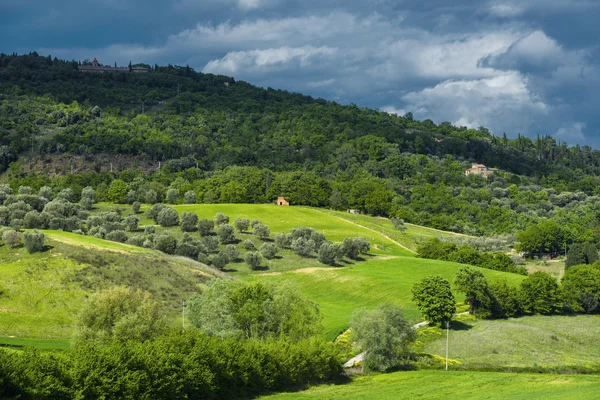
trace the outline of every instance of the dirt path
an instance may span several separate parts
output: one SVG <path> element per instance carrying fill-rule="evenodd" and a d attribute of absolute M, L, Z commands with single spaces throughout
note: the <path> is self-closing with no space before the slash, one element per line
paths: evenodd
<path fill-rule="evenodd" d="M 368 230 L 382 236 L 391 242 L 415 255 L 417 253 L 416 252 L 388 236 L 381 232 L 371 228 L 365 226 L 350 220 L 334 215 L 328 214 L 322 211 L 318 210 L 319 212 L 328 216 L 336 218 L 343 221 L 351 224 Z"/>

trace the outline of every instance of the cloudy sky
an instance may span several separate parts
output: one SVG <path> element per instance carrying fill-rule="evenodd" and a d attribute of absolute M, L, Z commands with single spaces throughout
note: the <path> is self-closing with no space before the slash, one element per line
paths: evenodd
<path fill-rule="evenodd" d="M 550 134 L 571 144 L 584 143 L 600 147 L 600 115 L 597 111 L 600 98 L 600 1 L 596 0 L 360 0 L 78 0 L 0 0 L 0 52 L 37 52 L 68 59 L 97 58 L 105 64 L 136 62 L 188 65 L 197 70 L 228 75 L 260 86 L 284 89 L 401 114 L 411 111 L 418 118 L 473 127 L 486 126 L 499 136 L 505 131 L 509 136 Z"/>

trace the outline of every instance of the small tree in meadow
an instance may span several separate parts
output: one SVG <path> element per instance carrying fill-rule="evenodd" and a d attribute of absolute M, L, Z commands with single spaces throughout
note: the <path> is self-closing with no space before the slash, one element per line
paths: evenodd
<path fill-rule="evenodd" d="M 197 214 L 189 212 L 182 212 L 181 215 L 181 230 L 185 232 L 191 232 L 197 230 L 198 221 L 198 217 Z"/>
<path fill-rule="evenodd" d="M 274 244 L 270 243 L 264 243 L 259 247 L 259 251 L 262 256 L 267 259 L 274 259 L 277 254 L 278 249 L 277 248 Z"/>
<path fill-rule="evenodd" d="M 132 209 L 135 214 L 139 213 L 141 206 L 140 202 L 134 201 L 132 205 Z"/>
<path fill-rule="evenodd" d="M 215 224 L 218 225 L 228 224 L 229 222 L 229 216 L 228 216 L 223 213 L 219 212 L 215 215 L 214 220 Z"/>
<path fill-rule="evenodd" d="M 256 249 L 254 242 L 249 239 L 247 239 L 242 242 L 242 247 L 247 250 L 250 251 L 255 251 Z"/>
<path fill-rule="evenodd" d="M 6 245 L 10 248 L 14 248 L 20 245 L 21 243 L 21 233 L 15 230 L 9 229 L 8 229 L 3 232 L 2 239 Z"/>
<path fill-rule="evenodd" d="M 229 261 L 228 256 L 221 252 L 217 254 L 216 254 L 209 258 L 213 266 L 219 269 L 223 269 L 228 263 Z"/>
<path fill-rule="evenodd" d="M 211 235 L 214 231 L 214 221 L 209 219 L 200 219 L 198 222 L 197 226 L 199 234 L 204 237 L 207 236 Z"/>
<path fill-rule="evenodd" d="M 177 204 L 179 195 L 179 191 L 176 189 L 172 188 L 167 190 L 166 199 L 169 204 Z"/>
<path fill-rule="evenodd" d="M 183 197 L 184 204 L 196 204 L 197 200 L 197 197 L 195 192 L 191 190 L 188 190 L 184 195 L 184 199 Z"/>
<path fill-rule="evenodd" d="M 170 254 L 174 254 L 176 250 L 177 246 L 177 240 L 170 235 L 166 234 L 162 234 L 157 236 L 154 240 L 154 248 L 165 253 Z"/>
<path fill-rule="evenodd" d="M 416 304 L 423 318 L 427 321 L 433 324 L 443 326 L 451 321 L 453 315 L 456 309 L 456 301 L 450 287 L 450 283 L 445 279 L 438 275 L 433 275 L 427 277 L 413 285 L 412 290 L 412 299 Z"/>
<path fill-rule="evenodd" d="M 219 239 L 220 243 L 224 244 L 231 243 L 235 241 L 234 229 L 231 225 L 225 224 L 221 224 L 223 225 L 220 225 L 217 231 L 217 235 Z"/>
<path fill-rule="evenodd" d="M 334 265 L 336 260 L 337 254 L 337 250 L 333 244 L 325 242 L 319 247 L 318 254 L 318 258 L 320 262 L 326 264 L 330 265 Z"/>
<path fill-rule="evenodd" d="M 229 244 L 231 245 L 227 245 L 223 251 L 223 252 L 228 258 L 231 262 L 235 261 L 239 258 L 240 254 L 238 249 L 235 245 Z"/>
<path fill-rule="evenodd" d="M 158 214 L 156 221 L 159 224 L 164 227 L 170 227 L 178 225 L 179 221 L 179 217 L 177 211 L 171 207 L 164 207 Z"/>
<path fill-rule="evenodd" d="M 234 224 L 235 228 L 241 233 L 247 231 L 249 227 L 249 220 L 246 218 L 239 217 L 235 219 Z"/>
<path fill-rule="evenodd" d="M 253 231 L 254 235 L 255 235 L 264 240 L 264 239 L 268 239 L 270 236 L 270 228 L 267 226 L 263 224 L 257 224 L 256 226 L 255 224 Z"/>
<path fill-rule="evenodd" d="M 36 230 L 32 231 L 28 231 L 24 232 L 23 237 L 24 246 L 29 253 L 39 252 L 43 250 L 45 237 L 43 233 Z"/>
<path fill-rule="evenodd" d="M 260 265 L 262 260 L 261 254 L 257 252 L 247 252 L 244 258 L 245 261 L 250 267 L 253 271 L 254 270 L 261 266 Z"/>

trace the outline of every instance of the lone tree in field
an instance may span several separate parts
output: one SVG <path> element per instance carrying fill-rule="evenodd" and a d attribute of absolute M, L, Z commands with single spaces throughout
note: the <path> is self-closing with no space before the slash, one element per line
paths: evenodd
<path fill-rule="evenodd" d="M 264 240 L 264 239 L 268 239 L 270 236 L 270 229 L 268 226 L 261 223 L 262 224 L 257 224 L 253 227 L 253 231 L 254 235 L 255 235 Z"/>
<path fill-rule="evenodd" d="M 432 275 L 413 285 L 412 290 L 412 299 L 416 304 L 424 319 L 432 324 L 443 326 L 451 321 L 453 315 L 456 309 L 456 301 L 450 287 L 450 283 L 445 279 L 438 275 Z"/>
<path fill-rule="evenodd" d="M 28 231 L 24 232 L 23 237 L 24 246 L 29 253 L 39 252 L 43 250 L 44 242 L 45 237 L 43 233 L 36 230 L 32 231 Z"/>
<path fill-rule="evenodd" d="M 415 330 L 403 314 L 401 308 L 383 302 L 374 310 L 361 309 L 354 312 L 350 325 L 353 337 L 365 352 L 364 365 L 369 370 L 384 371 L 397 366 L 401 360 L 402 356 L 409 354 L 409 345 L 417 339 Z"/>

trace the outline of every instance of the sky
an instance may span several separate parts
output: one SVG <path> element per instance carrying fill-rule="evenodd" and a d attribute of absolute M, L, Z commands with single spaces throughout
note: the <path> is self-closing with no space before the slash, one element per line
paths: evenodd
<path fill-rule="evenodd" d="M 460 126 L 489 128 L 494 134 L 515 137 L 520 133 L 532 137 L 549 134 L 558 140 L 600 147 L 600 34 L 600 1 L 596 0 L 347 0 L 93 0 L 0 0 L 0 53 L 36 51 L 40 54 L 78 60 L 98 58 L 101 63 L 125 65 L 132 63 L 188 65 L 198 71 L 227 75 L 260 86 L 287 90 L 402 115 L 410 111 L 418 119 L 430 119 L 437 123 L 447 121 Z"/>

